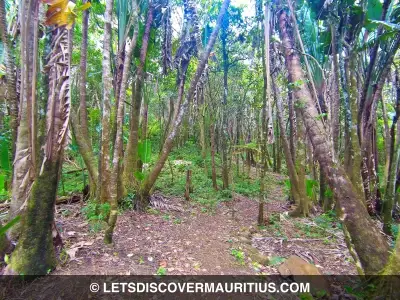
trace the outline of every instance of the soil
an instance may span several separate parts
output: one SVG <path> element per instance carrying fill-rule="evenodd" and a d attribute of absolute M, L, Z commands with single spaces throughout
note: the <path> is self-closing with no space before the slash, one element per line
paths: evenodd
<path fill-rule="evenodd" d="M 282 179 L 282 175 L 268 174 L 274 179 L 268 188 L 268 200 L 265 206 L 266 226 L 260 229 L 256 225 L 258 201 L 236 194 L 231 202 L 220 203 L 213 211 L 206 210 L 196 203 L 175 197 L 164 197 L 170 203 L 183 208 L 182 211 L 151 210 L 147 213 L 140 213 L 132 211 L 125 211 L 119 216 L 113 239 L 114 243 L 108 246 L 103 243 L 103 234 L 90 232 L 89 224 L 80 212 L 82 203 L 66 204 L 57 208 L 57 225 L 62 235 L 66 251 L 62 253 L 60 265 L 52 274 L 97 275 L 151 275 L 159 273 L 171 275 L 233 275 L 256 274 L 278 274 L 277 267 L 292 254 L 297 255 L 316 265 L 322 274 L 356 274 L 356 269 L 344 242 L 343 235 L 340 229 L 326 231 L 322 237 L 311 237 L 299 228 L 311 228 L 318 227 L 311 218 L 292 219 L 287 216 L 288 206 L 283 190 L 283 186 L 275 183 Z M 269 262 L 256 263 L 251 250 L 258 251 L 261 258 L 267 257 Z M 244 259 L 239 259 L 232 254 L 232 248 L 244 253 Z M 272 216 L 279 221 L 271 222 Z"/>

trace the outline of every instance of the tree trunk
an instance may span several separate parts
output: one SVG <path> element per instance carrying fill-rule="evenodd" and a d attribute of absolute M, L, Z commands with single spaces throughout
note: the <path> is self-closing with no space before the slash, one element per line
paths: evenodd
<path fill-rule="evenodd" d="M 192 174 L 192 170 L 187 170 L 186 177 L 185 194 L 185 198 L 188 202 L 190 199 L 190 193 L 194 192 L 193 191 L 193 188 L 191 178 Z"/>
<path fill-rule="evenodd" d="M 212 122 L 210 125 L 210 133 L 211 151 L 211 161 L 212 167 L 211 165 L 212 171 L 212 179 L 213 187 L 215 191 L 218 191 L 217 178 L 216 172 L 215 153 L 215 126 Z"/>
<path fill-rule="evenodd" d="M 6 79 L 7 99 L 10 109 L 10 127 L 11 131 L 12 159 L 13 162 L 14 158 L 16 146 L 18 127 L 18 99 L 16 82 L 15 69 L 15 59 L 11 49 L 13 48 L 9 37 L 7 32 L 7 28 L 5 4 L 4 0 L 0 0 L 0 36 L 3 43 L 4 58 L 6 67 Z"/>
<path fill-rule="evenodd" d="M 138 164 L 139 158 L 138 153 L 139 131 L 139 122 L 142 99 L 142 93 L 144 82 L 145 71 L 144 71 L 147 54 L 148 46 L 153 18 L 154 6 L 150 5 L 147 15 L 145 30 L 142 40 L 142 46 L 140 52 L 140 58 L 136 73 L 135 91 L 132 95 L 132 112 L 130 120 L 130 134 L 126 151 L 126 159 L 124 165 L 124 184 L 125 188 L 133 186 L 135 180 L 133 176 L 134 172 L 142 171 L 138 169 Z"/>
<path fill-rule="evenodd" d="M 31 275 L 45 275 L 56 266 L 56 261 L 52 233 L 52 226 L 54 222 L 54 213 L 59 177 L 62 167 L 64 147 L 66 143 L 70 108 L 70 62 L 69 31 L 63 27 L 52 30 L 52 51 L 48 66 L 49 72 L 49 98 L 46 116 L 46 128 L 48 133 L 44 149 L 45 157 L 39 175 L 34 183 L 22 222 L 21 238 L 12 256 L 10 268 L 20 274 Z"/>
<path fill-rule="evenodd" d="M 132 54 L 136 46 L 139 28 L 137 17 L 137 9 L 135 5 L 133 9 L 135 15 L 134 20 L 136 24 L 132 41 L 126 41 L 125 45 L 126 47 L 125 51 L 126 55 L 124 62 L 122 73 L 121 83 L 119 91 L 120 92 L 117 110 L 116 123 L 116 135 L 114 145 L 113 161 L 111 170 L 109 187 L 110 195 L 110 213 L 108 221 L 108 227 L 105 232 L 104 238 L 104 242 L 108 244 L 112 243 L 112 238 L 118 215 L 119 185 L 120 172 L 122 172 L 122 167 L 121 163 L 123 143 L 123 128 L 125 107 L 126 93 L 129 75 Z"/>
<path fill-rule="evenodd" d="M 110 178 L 111 172 L 110 167 L 111 151 L 110 153 L 111 131 L 111 99 L 113 95 L 112 75 L 111 68 L 111 44 L 112 22 L 113 0 L 106 0 L 106 6 L 104 18 L 104 29 L 103 52 L 103 69 L 102 76 L 103 88 L 102 119 L 101 123 L 102 127 L 100 153 L 100 159 L 99 163 L 100 167 L 99 178 L 99 184 L 100 194 L 98 198 L 102 204 L 110 200 Z"/>
<path fill-rule="evenodd" d="M 305 83 L 304 75 L 301 68 L 300 59 L 293 47 L 293 39 L 289 32 L 290 27 L 286 10 L 281 10 L 279 17 L 279 23 L 281 38 L 283 42 L 286 64 L 291 81 L 304 82 L 294 90 L 294 96 L 295 100 L 314 148 L 314 153 L 327 177 L 327 180 L 338 202 L 339 208 L 342 214 L 341 218 L 348 229 L 353 243 L 361 262 L 363 268 L 366 274 L 373 274 L 379 272 L 388 260 L 389 254 L 389 247 L 385 239 L 379 230 L 371 220 L 360 196 L 346 175 L 344 169 L 339 165 L 336 157 L 333 153 L 333 147 L 330 143 L 325 131 L 322 123 L 318 117 L 318 112 L 312 100 L 311 94 Z"/>
<path fill-rule="evenodd" d="M 32 134 L 32 116 L 34 96 L 32 95 L 34 78 L 36 74 L 33 67 L 37 58 L 37 53 L 33 50 L 35 49 L 34 32 L 37 27 L 38 21 L 38 12 L 39 4 L 33 1 L 26 0 L 21 3 L 21 12 L 24 16 L 26 21 L 21 23 L 21 78 L 20 95 L 19 114 L 20 118 L 15 149 L 15 153 L 12 186 L 12 196 L 9 214 L 10 220 L 23 211 L 23 205 L 27 200 L 35 175 L 34 163 L 35 157 L 33 150 L 32 141 L 36 143 Z M 20 226 L 19 224 L 10 229 L 10 234 L 11 238 L 17 238 Z"/>
<path fill-rule="evenodd" d="M 204 166 L 204 172 L 207 177 L 208 177 L 208 168 L 206 160 L 207 152 L 207 148 L 205 122 L 205 110 L 206 108 L 204 94 L 204 90 L 202 87 L 201 91 L 200 98 L 201 99 L 198 111 L 199 115 L 200 138 L 201 150 L 201 154 Z"/>
<path fill-rule="evenodd" d="M 376 112 L 378 103 L 382 96 L 383 87 L 390 70 L 396 51 L 400 45 L 400 35 L 398 35 L 393 46 L 394 51 L 389 53 L 379 77 L 374 83 L 373 87 L 370 85 L 366 91 L 365 98 L 362 98 L 360 102 L 361 118 L 362 123 L 359 125 L 359 129 L 361 141 L 361 146 L 363 163 L 362 172 L 365 193 L 368 207 L 370 211 L 374 212 L 377 202 L 379 203 L 379 196 L 380 196 L 378 187 L 379 183 L 379 179 L 377 175 L 378 164 L 376 146 Z"/>
<path fill-rule="evenodd" d="M 144 95 L 144 103 L 142 111 L 141 135 L 141 139 L 143 143 L 146 142 L 147 138 L 148 120 L 148 100 L 146 95 Z M 143 166 L 143 161 L 139 159 L 138 164 L 138 170 L 142 170 Z"/>
<path fill-rule="evenodd" d="M 356 57 L 354 52 L 349 55 L 349 64 L 346 64 L 345 69 L 346 74 L 342 74 L 342 77 L 350 78 L 346 86 L 348 90 L 348 107 L 345 108 L 347 114 L 346 129 L 346 138 L 348 142 L 345 148 L 349 149 L 347 157 L 348 161 L 345 160 L 345 169 L 354 187 L 365 204 L 365 197 L 361 172 L 362 161 L 361 152 L 357 130 L 357 108 L 357 97 L 358 93 L 357 91 L 356 68 Z"/>
<path fill-rule="evenodd" d="M 387 182 L 384 199 L 383 206 L 383 215 L 384 223 L 383 230 L 386 234 L 391 235 L 392 233 L 392 213 L 393 207 L 395 203 L 396 187 L 396 175 L 398 171 L 398 167 L 400 155 L 400 130 L 398 122 L 398 119 L 400 115 L 400 84 L 399 75 L 396 69 L 395 77 L 396 91 L 396 96 L 395 115 L 394 115 L 388 138 L 390 137 L 389 143 L 390 145 L 389 154 L 389 166 Z M 395 131 L 397 126 L 397 132 Z"/>
<path fill-rule="evenodd" d="M 228 155 L 228 120 L 227 116 L 228 86 L 228 80 L 229 62 L 227 46 L 228 33 L 229 23 L 229 17 L 227 13 L 222 20 L 221 41 L 222 46 L 223 66 L 223 89 L 222 112 L 222 126 L 221 130 L 222 140 L 221 138 L 222 146 L 222 175 L 223 189 L 229 189 L 229 178 Z"/>
<path fill-rule="evenodd" d="M 90 148 L 91 146 L 91 142 L 89 137 L 88 120 L 87 112 L 86 95 L 87 61 L 88 34 L 89 10 L 85 10 L 82 14 L 82 39 L 80 53 L 81 54 L 80 61 L 80 85 L 79 90 L 80 94 L 79 115 L 79 123 L 81 130 L 83 136 Z M 82 3 L 87 3 L 88 0 L 83 0 Z"/>
<path fill-rule="evenodd" d="M 383 97 L 381 97 L 382 110 L 382 114 L 384 123 L 384 132 L 385 152 L 385 157 L 384 178 L 384 182 L 387 182 L 388 178 L 390 165 L 391 145 L 391 140 L 390 129 L 388 119 L 387 111 L 385 101 Z"/>
<path fill-rule="evenodd" d="M 338 56 L 337 45 L 337 25 L 335 24 L 330 26 L 331 32 L 332 60 L 333 58 L 333 70 L 332 74 L 333 78 L 333 87 L 334 87 L 331 99 L 331 116 L 330 114 L 331 125 L 332 139 L 336 155 L 338 155 L 339 151 L 340 115 L 340 91 L 339 89 L 340 81 Z"/>
<path fill-rule="evenodd" d="M 306 185 L 305 187 L 306 179 L 306 145 L 307 137 L 305 134 L 304 125 L 303 121 L 301 117 L 301 112 L 295 104 L 295 106 L 297 129 L 296 129 L 298 141 L 296 148 L 296 159 L 295 164 L 298 180 L 297 182 L 299 195 L 299 202 L 297 203 L 298 207 L 289 214 L 294 217 L 298 216 L 302 216 L 306 217 L 309 213 L 309 202 L 308 197 L 306 194 Z"/>
<path fill-rule="evenodd" d="M 90 144 L 90 141 L 84 136 L 82 126 L 80 125 L 75 112 L 71 110 L 70 119 L 70 124 L 78 146 L 79 150 L 89 174 L 91 186 L 90 187 L 90 191 L 97 191 L 97 185 L 99 178 L 98 169 L 96 164 L 97 162 L 94 154 L 93 149 Z"/>
<path fill-rule="evenodd" d="M 276 119 L 276 150 L 277 148 L 276 154 L 277 158 L 276 159 L 276 172 L 279 173 L 281 172 L 281 151 L 282 144 L 281 139 L 281 135 L 284 135 L 285 133 L 286 132 L 281 132 L 279 126 L 278 119 Z"/>
<path fill-rule="evenodd" d="M 292 159 L 293 156 L 291 155 L 290 144 L 285 134 L 282 134 L 281 137 L 283 150 L 286 160 L 289 178 L 291 183 L 291 192 L 296 204 L 297 202 L 300 208 L 300 204 L 307 200 L 301 200 L 306 197 L 305 192 L 305 188 L 300 187 L 302 183 L 304 187 L 304 181 L 303 183 L 299 181 L 299 178 L 294 161 Z M 276 74 L 274 73 L 272 80 L 272 86 L 277 105 L 277 118 L 278 122 L 281 132 L 285 132 L 283 117 L 282 103 L 281 94 L 279 87 L 276 83 Z"/>

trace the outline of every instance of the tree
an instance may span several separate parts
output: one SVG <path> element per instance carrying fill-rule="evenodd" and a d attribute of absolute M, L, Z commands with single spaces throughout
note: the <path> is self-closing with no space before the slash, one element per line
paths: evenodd
<path fill-rule="evenodd" d="M 28 199 L 36 173 L 36 155 L 35 151 L 36 137 L 33 128 L 35 112 L 34 107 L 36 86 L 35 85 L 36 80 L 37 48 L 37 40 L 34 38 L 37 37 L 38 21 L 38 13 L 39 3 L 31 1 L 23 1 L 21 4 L 21 9 L 27 20 L 21 25 L 21 73 L 20 96 L 19 106 L 20 116 L 24 116 L 19 122 L 15 149 L 12 188 L 12 197 L 9 214 L 9 218 L 11 219 L 20 214 L 24 209 L 23 205 Z M 18 235 L 20 226 L 14 226 L 11 232 L 11 236 L 15 239 Z"/>
<path fill-rule="evenodd" d="M 132 187 L 134 182 L 134 174 L 138 172 L 139 162 L 138 150 L 139 136 L 139 120 L 142 101 L 145 70 L 145 66 L 149 42 L 151 26 L 152 26 L 154 11 L 154 5 L 150 4 L 146 20 L 145 29 L 142 40 L 142 46 L 140 52 L 139 64 L 136 71 L 135 91 L 132 95 L 132 112 L 130 118 L 130 133 L 125 156 L 124 179 L 124 186 L 128 187 Z"/>
<path fill-rule="evenodd" d="M 9 104 L 10 110 L 10 118 L 11 116 L 10 125 L 11 131 L 12 157 L 15 152 L 15 144 L 17 139 L 18 119 L 18 100 L 15 71 L 16 73 L 15 65 L 15 61 L 12 52 L 12 46 L 10 38 L 8 34 L 6 18 L 5 0 L 0 0 L 0 36 L 3 43 L 3 49 L 5 56 L 6 68 L 7 90 L 7 99 Z"/>
<path fill-rule="evenodd" d="M 137 10 L 135 5 L 133 12 L 135 16 L 133 22 L 136 24 L 134 33 L 131 41 L 128 40 L 126 44 L 126 54 L 123 68 L 119 98 L 117 112 L 117 127 L 114 145 L 113 161 L 112 164 L 110 178 L 110 197 L 109 201 L 111 205 L 111 209 L 108 224 L 109 226 L 105 233 L 104 241 L 109 244 L 112 242 L 113 231 L 116 224 L 118 212 L 118 181 L 120 174 L 122 171 L 121 158 L 122 160 L 123 135 L 122 131 L 123 129 L 124 115 L 124 111 L 127 85 L 131 60 L 133 50 L 135 49 L 138 36 Z M 152 9 L 150 7 L 149 14 L 152 14 Z M 150 30 L 146 25 L 146 32 Z M 143 41 L 143 45 L 147 42 Z M 142 59 L 142 53 L 141 55 L 141 61 Z"/>
<path fill-rule="evenodd" d="M 314 148 L 314 153 L 321 167 L 327 176 L 327 180 L 337 200 L 341 211 L 343 222 L 350 234 L 351 238 L 366 274 L 374 274 L 380 271 L 386 263 L 388 259 L 388 244 L 369 218 L 367 211 L 360 196 L 347 176 L 344 170 L 338 163 L 337 157 L 333 154 L 332 147 L 321 122 L 318 118 L 318 112 L 312 100 L 311 93 L 305 84 L 304 77 L 298 54 L 293 49 L 293 38 L 289 32 L 290 25 L 286 11 L 283 9 L 279 16 L 279 26 L 284 48 L 284 52 L 287 69 L 292 81 L 298 81 L 303 83 L 294 90 L 295 105 L 300 112 L 310 139 Z"/>
<path fill-rule="evenodd" d="M 183 116 L 187 110 L 189 102 L 192 98 L 196 89 L 198 83 L 203 73 L 212 49 L 214 45 L 224 16 L 230 3 L 230 0 L 224 0 L 220 10 L 217 22 L 209 39 L 206 47 L 200 55 L 200 59 L 193 79 L 190 84 L 190 87 L 185 99 L 179 107 L 179 108 L 173 122 L 173 126 L 168 136 L 165 141 L 159 158 L 154 167 L 150 172 L 141 185 L 139 192 L 139 198 L 137 203 L 139 203 L 139 208 L 142 209 L 148 204 L 148 199 L 150 191 L 153 186 L 165 163 L 172 148 L 175 137 L 176 137 L 183 119 Z M 178 103 L 180 103 L 183 96 L 183 87 L 181 82 L 181 86 L 178 98 Z"/>
<path fill-rule="evenodd" d="M 45 155 L 38 175 L 33 185 L 22 222 L 21 236 L 16 249 L 13 254 L 10 267 L 13 271 L 24 274 L 47 274 L 56 264 L 52 235 L 52 226 L 54 218 L 54 207 L 56 198 L 59 176 L 62 165 L 64 149 L 66 142 L 68 128 L 70 105 L 70 61 L 69 32 L 65 25 L 55 28 L 52 32 L 52 50 L 48 65 L 49 79 L 49 96 L 46 115 L 46 128 L 48 133 L 44 149 Z M 47 13 L 48 23 L 52 22 L 49 17 L 57 6 L 50 5 Z M 37 13 L 39 3 L 32 7 Z"/>

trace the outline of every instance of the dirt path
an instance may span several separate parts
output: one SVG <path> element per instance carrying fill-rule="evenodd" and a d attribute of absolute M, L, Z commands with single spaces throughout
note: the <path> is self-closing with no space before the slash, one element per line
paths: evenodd
<path fill-rule="evenodd" d="M 287 216 L 287 211 L 291 209 L 286 201 L 281 182 L 283 177 L 277 174 L 270 174 L 268 182 L 268 201 L 265 208 L 266 226 L 256 230 L 256 221 L 259 204 L 254 200 L 236 194 L 233 201 L 226 204 L 221 202 L 212 212 L 199 205 L 180 198 L 167 198 L 169 203 L 183 208 L 182 212 L 151 210 L 146 214 L 128 211 L 119 216 L 114 238 L 114 245 L 108 246 L 103 244 L 103 235 L 99 233 L 91 233 L 88 223 L 79 212 L 81 208 L 79 204 L 62 206 L 57 213 L 57 222 L 63 237 L 68 255 L 60 255 L 63 261 L 53 274 L 153 275 L 159 273 L 171 275 L 202 275 L 279 274 L 277 266 L 290 256 L 296 255 L 313 264 L 324 274 L 356 274 L 355 268 L 344 241 L 342 232 L 335 222 L 328 222 L 327 227 L 322 223 L 316 223 L 316 218 L 302 218 L 292 219 Z M 232 249 L 245 257 L 242 258 L 232 255 Z M 260 264 L 266 257 L 268 262 Z M 232 217 L 232 203 L 235 213 Z"/>
<path fill-rule="evenodd" d="M 175 198 L 173 202 L 183 204 L 184 212 L 169 211 L 158 214 L 141 214 L 131 211 L 125 213 L 119 217 L 114 237 L 114 246 L 104 246 L 102 239 L 102 235 L 89 233 L 88 224 L 77 213 L 80 209 L 79 205 L 72 205 L 67 208 L 75 217 L 63 217 L 60 211 L 58 220 L 67 249 L 77 249 L 76 253 L 72 253 L 73 259 L 56 270 L 55 274 L 146 274 L 155 274 L 161 265 L 165 269 L 167 274 L 213 274 L 217 275 L 232 274 L 255 274 L 254 270 L 236 261 L 234 257 L 230 254 L 238 231 L 243 227 L 254 221 L 256 214 L 257 206 L 256 202 L 246 198 L 239 200 L 237 210 L 234 221 L 231 217 L 230 209 L 224 204 L 220 204 L 213 213 L 206 212 L 196 205 L 184 202 L 184 200 Z"/>

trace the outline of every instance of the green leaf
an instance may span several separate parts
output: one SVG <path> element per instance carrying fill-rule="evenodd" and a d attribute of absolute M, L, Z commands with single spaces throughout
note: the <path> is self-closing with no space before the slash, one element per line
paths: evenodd
<path fill-rule="evenodd" d="M 6 195 L 7 193 L 5 189 L 5 185 L 6 179 L 7 176 L 4 174 L 0 174 L 0 195 Z"/>
<path fill-rule="evenodd" d="M 370 0 L 368 1 L 367 12 L 367 18 L 366 22 L 365 27 L 367 30 L 372 31 L 376 29 L 376 23 L 374 24 L 375 19 L 376 20 L 380 20 L 381 19 L 382 11 L 382 3 L 378 0 Z"/>
<path fill-rule="evenodd" d="M 118 1 L 117 2 L 117 7 L 118 27 L 118 36 L 119 50 L 120 48 L 121 50 L 124 45 L 125 40 L 124 40 L 126 29 L 127 31 L 128 19 L 128 15 L 130 11 L 129 1 L 127 0 L 120 0 Z"/>
<path fill-rule="evenodd" d="M 372 24 L 379 24 L 384 25 L 387 29 L 398 30 L 396 31 L 400 30 L 400 25 L 398 24 L 393 23 L 384 21 L 376 20 L 370 20 L 368 21 Z"/>
<path fill-rule="evenodd" d="M 138 143 L 138 153 L 140 158 L 143 163 L 149 163 L 151 158 L 151 141 L 148 139 Z"/>
<path fill-rule="evenodd" d="M 0 169 L 5 171 L 9 171 L 11 170 L 11 166 L 9 154 L 9 148 L 10 144 L 9 140 L 5 138 L 1 138 L 0 141 Z"/>
<path fill-rule="evenodd" d="M 164 267 L 160 266 L 157 271 L 156 275 L 163 276 L 167 274 L 167 269 Z"/>
<path fill-rule="evenodd" d="M 367 11 L 367 15 L 368 19 L 375 20 L 379 20 L 381 19 L 382 11 L 382 3 L 378 0 L 368 0 Z"/>
<path fill-rule="evenodd" d="M 314 185 L 315 187 L 318 183 L 317 181 L 310 179 L 306 179 L 306 191 L 307 195 L 309 198 L 313 198 L 314 194 Z"/>
<path fill-rule="evenodd" d="M 0 236 L 6 233 L 6 231 L 10 229 L 13 226 L 19 222 L 21 217 L 19 215 L 17 216 L 13 219 L 7 223 L 2 227 L 0 229 Z"/>

